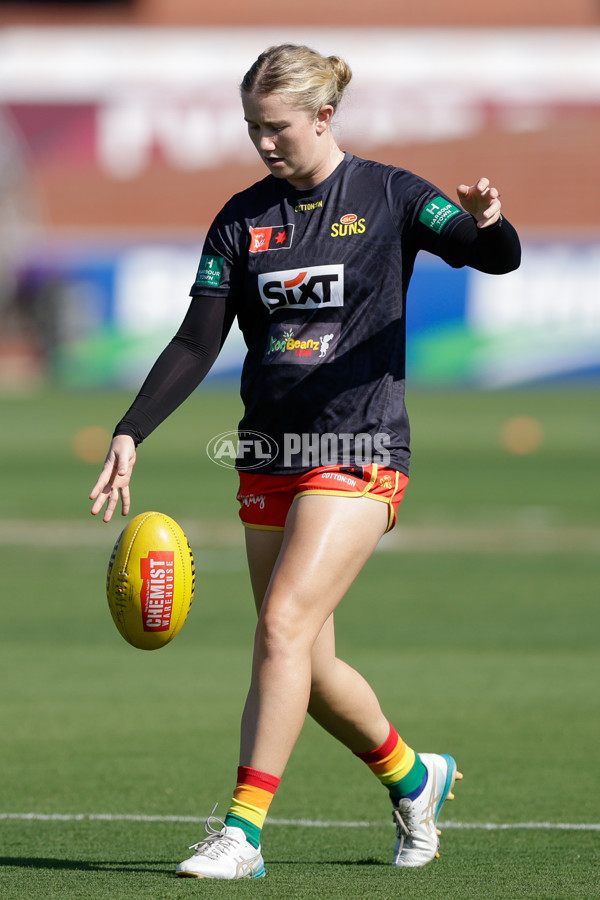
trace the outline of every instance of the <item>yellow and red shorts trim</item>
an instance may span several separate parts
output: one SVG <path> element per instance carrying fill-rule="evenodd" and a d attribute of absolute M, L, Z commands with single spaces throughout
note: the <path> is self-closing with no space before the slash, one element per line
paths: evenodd
<path fill-rule="evenodd" d="M 363 466 L 357 465 L 335 465 L 318 467 L 305 473 L 289 475 L 275 475 L 240 472 L 240 486 L 237 496 L 240 506 L 240 517 L 244 525 L 249 528 L 280 531 L 284 529 L 289 509 L 296 498 L 312 494 L 370 498 L 388 504 L 389 514 L 387 532 L 396 524 L 398 508 L 409 480 L 407 476 L 396 470 L 372 464 Z"/>

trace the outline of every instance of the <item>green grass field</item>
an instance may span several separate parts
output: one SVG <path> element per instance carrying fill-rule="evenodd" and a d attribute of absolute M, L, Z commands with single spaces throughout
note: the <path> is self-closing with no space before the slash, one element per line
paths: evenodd
<path fill-rule="evenodd" d="M 339 653 L 368 677 L 397 728 L 414 748 L 455 754 L 465 777 L 442 815 L 442 858 L 422 870 L 400 872 L 389 866 L 394 836 L 386 793 L 363 765 L 309 721 L 298 743 L 264 832 L 267 878 L 233 885 L 174 879 L 173 869 L 203 832 L 203 820 L 218 800 L 224 814 L 236 777 L 238 724 L 249 674 L 253 619 L 232 473 L 209 462 L 204 447 L 211 437 L 236 425 L 240 403 L 231 392 L 210 388 L 196 395 L 140 448 L 133 489 L 134 513 L 157 508 L 177 518 L 189 533 L 200 577 L 191 616 L 176 641 L 159 652 L 145 654 L 126 645 L 112 624 L 104 594 L 105 567 L 123 519 L 107 524 L 91 519 L 87 497 L 100 466 L 79 457 L 101 453 L 96 445 L 81 449 L 87 427 L 111 430 L 130 400 L 123 395 L 42 393 L 0 397 L 0 558 L 2 575 L 0 791 L 0 896 L 5 900 L 184 898 L 193 897 L 334 898 L 520 898 L 600 898 L 600 725 L 598 448 L 600 443 L 600 402 L 594 390 L 417 394 L 408 398 L 414 433 L 412 478 L 396 529 L 382 544 L 338 611 Z M 502 438 L 507 421 L 520 416 L 534 417 L 544 440 L 533 453 L 508 452 Z"/>

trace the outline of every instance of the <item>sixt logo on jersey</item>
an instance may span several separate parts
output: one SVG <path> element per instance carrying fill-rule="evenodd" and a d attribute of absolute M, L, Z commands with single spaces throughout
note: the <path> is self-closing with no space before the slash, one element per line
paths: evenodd
<path fill-rule="evenodd" d="M 251 239 L 249 250 L 252 253 L 264 252 L 270 250 L 287 249 L 291 247 L 293 235 L 294 225 L 289 223 L 281 226 L 249 227 Z"/>
<path fill-rule="evenodd" d="M 324 265 L 319 266 L 258 274 L 258 286 L 261 300 L 270 312 L 287 307 L 312 309 L 319 308 L 340 307 L 344 305 L 344 265 Z"/>
<path fill-rule="evenodd" d="M 351 235 L 362 234 L 366 231 L 366 225 L 365 218 L 359 218 L 355 213 L 350 213 L 342 216 L 339 221 L 332 224 L 330 237 L 343 237 Z"/>

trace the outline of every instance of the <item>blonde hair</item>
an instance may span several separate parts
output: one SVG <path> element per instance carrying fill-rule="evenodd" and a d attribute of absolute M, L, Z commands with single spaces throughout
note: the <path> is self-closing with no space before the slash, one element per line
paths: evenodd
<path fill-rule="evenodd" d="M 297 108 L 307 110 L 315 116 L 324 105 L 331 105 L 335 111 L 341 101 L 344 90 L 352 78 L 352 71 L 345 61 L 336 56 L 325 57 L 316 51 L 304 45 L 282 44 L 267 48 L 257 59 L 243 78 L 240 88 L 242 94 L 254 93 L 259 95 L 280 94 L 287 94 Z"/>

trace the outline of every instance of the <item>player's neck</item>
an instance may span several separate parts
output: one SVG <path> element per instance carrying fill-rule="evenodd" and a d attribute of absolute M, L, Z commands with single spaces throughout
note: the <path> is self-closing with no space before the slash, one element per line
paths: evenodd
<path fill-rule="evenodd" d="M 331 175 L 344 159 L 345 155 L 340 149 L 335 142 L 332 142 L 328 152 L 311 171 L 295 177 L 288 179 L 289 183 L 298 190 L 309 190 L 316 187 L 327 179 Z"/>

